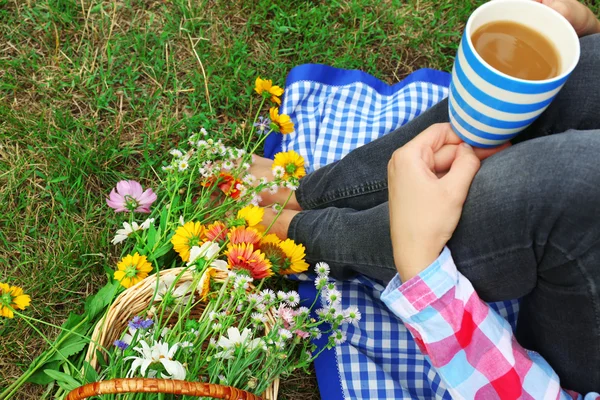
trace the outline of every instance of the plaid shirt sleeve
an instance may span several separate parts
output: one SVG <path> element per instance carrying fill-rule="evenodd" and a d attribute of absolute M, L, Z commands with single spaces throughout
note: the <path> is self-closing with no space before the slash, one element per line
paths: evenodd
<path fill-rule="evenodd" d="M 514 338 L 510 324 L 479 298 L 469 280 L 458 272 L 448 248 L 445 249 L 437 260 L 417 276 L 402 284 L 397 275 L 382 294 L 381 299 L 404 323 L 413 336 L 422 353 L 426 356 L 446 384 L 454 399 L 573 399 L 600 400 L 600 393 L 590 393 L 585 396 L 561 389 L 559 378 L 542 356 L 537 353 L 523 349 Z"/>

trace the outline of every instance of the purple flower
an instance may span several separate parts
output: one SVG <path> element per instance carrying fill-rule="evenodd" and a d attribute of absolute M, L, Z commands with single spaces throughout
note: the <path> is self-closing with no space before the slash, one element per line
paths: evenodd
<path fill-rule="evenodd" d="M 256 129 L 262 133 L 266 130 L 270 130 L 270 126 L 271 122 L 269 118 L 267 118 L 260 116 L 258 120 L 258 122 L 254 123 L 254 126 L 258 128 Z"/>
<path fill-rule="evenodd" d="M 115 340 L 114 345 L 116 347 L 123 351 L 129 346 L 127 343 L 121 340 Z"/>
<path fill-rule="evenodd" d="M 136 330 L 139 329 L 147 329 L 151 327 L 153 325 L 154 321 L 151 319 L 147 319 L 143 320 L 140 316 L 135 316 L 129 323 L 129 327 Z"/>
<path fill-rule="evenodd" d="M 114 189 L 111 191 L 107 204 L 117 212 L 130 212 L 132 211 L 146 213 L 150 213 L 150 207 L 157 198 L 156 194 L 150 188 L 144 191 L 140 183 L 132 180 L 126 181 L 124 180 L 117 183 L 116 190 Z"/>

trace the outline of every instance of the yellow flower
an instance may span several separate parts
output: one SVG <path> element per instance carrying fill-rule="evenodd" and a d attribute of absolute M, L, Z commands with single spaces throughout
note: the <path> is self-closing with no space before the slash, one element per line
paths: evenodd
<path fill-rule="evenodd" d="M 270 96 L 270 100 L 279 105 L 281 104 L 281 100 L 278 98 L 284 93 L 284 89 L 278 86 L 272 84 L 272 80 L 264 80 L 259 77 L 257 77 L 255 84 L 255 90 L 258 94 L 263 96 L 266 98 Z"/>
<path fill-rule="evenodd" d="M 294 125 L 289 116 L 284 114 L 280 115 L 278 109 L 275 107 L 271 107 L 269 113 L 270 113 L 270 117 L 272 124 L 275 124 L 277 128 L 275 130 L 282 134 L 286 134 L 290 133 L 294 131 Z"/>
<path fill-rule="evenodd" d="M 276 234 L 270 234 L 264 235 L 260 243 L 261 245 L 271 243 L 278 244 L 282 241 L 281 240 Z"/>
<path fill-rule="evenodd" d="M 253 227 L 257 225 L 262 221 L 264 214 L 264 209 L 251 204 L 243 208 L 238 211 L 237 216 L 238 219 L 245 219 L 247 227 Z"/>
<path fill-rule="evenodd" d="M 128 288 L 136 284 L 148 276 L 148 273 L 152 271 L 152 264 L 147 260 L 146 256 L 141 256 L 137 252 L 133 255 L 126 255 L 117 265 L 117 270 L 114 274 L 114 279 L 120 282 L 120 284 L 126 288 Z"/>
<path fill-rule="evenodd" d="M 16 286 L 9 286 L 8 284 L 0 282 L 0 317 L 13 318 L 14 314 L 13 310 L 16 309 L 23 310 L 30 305 L 31 300 L 29 295 L 24 294 L 23 289 Z"/>
<path fill-rule="evenodd" d="M 305 262 L 305 247 L 301 244 L 296 244 L 292 239 L 287 239 L 279 244 L 280 248 L 282 249 L 286 256 L 286 260 L 284 262 L 284 267 L 278 272 L 281 274 L 293 274 L 300 273 L 306 271 L 309 267 L 308 263 Z"/>
<path fill-rule="evenodd" d="M 272 167 L 273 171 L 277 168 L 283 169 L 283 179 L 288 180 L 291 176 L 299 179 L 306 175 L 306 171 L 304 165 L 304 158 L 294 151 L 290 150 L 291 151 L 276 153 Z"/>
<path fill-rule="evenodd" d="M 203 225 L 199 222 L 190 221 L 177 229 L 171 240 L 175 251 L 180 255 L 181 259 L 186 263 L 189 259 L 191 247 L 201 245 L 203 241 L 202 236 L 205 230 Z"/>

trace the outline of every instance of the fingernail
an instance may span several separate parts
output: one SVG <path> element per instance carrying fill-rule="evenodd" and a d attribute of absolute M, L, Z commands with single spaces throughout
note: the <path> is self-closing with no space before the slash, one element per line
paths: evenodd
<path fill-rule="evenodd" d="M 465 142 L 463 142 L 462 145 L 467 148 L 472 149 L 472 146 Z"/>

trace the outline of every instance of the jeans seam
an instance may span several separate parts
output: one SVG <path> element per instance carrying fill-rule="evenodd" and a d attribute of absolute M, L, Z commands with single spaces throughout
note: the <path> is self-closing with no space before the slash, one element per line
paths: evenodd
<path fill-rule="evenodd" d="M 355 197 L 371 194 L 385 190 L 387 190 L 387 181 L 376 181 L 370 182 L 356 186 L 339 189 L 331 193 L 325 194 L 316 199 L 311 201 L 305 201 L 302 191 L 296 193 L 296 197 L 299 204 L 303 209 L 321 208 L 333 202 Z"/>

